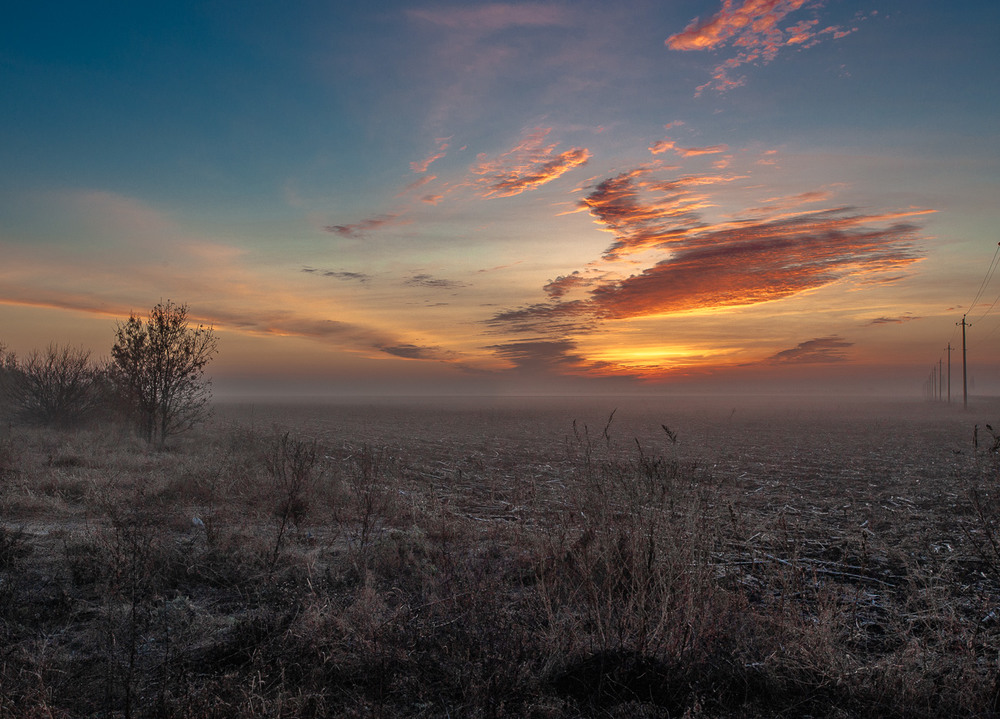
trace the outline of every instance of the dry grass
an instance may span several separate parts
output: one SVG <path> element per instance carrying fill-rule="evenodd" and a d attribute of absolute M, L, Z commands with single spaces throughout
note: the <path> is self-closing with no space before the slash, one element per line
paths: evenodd
<path fill-rule="evenodd" d="M 0 717 L 403 716 L 973 717 L 997 714 L 1000 642 L 1000 467 L 987 446 L 971 447 L 972 417 L 845 410 L 836 415 L 787 407 L 739 413 L 721 407 L 670 413 L 567 408 L 355 407 L 270 414 L 285 427 L 229 418 L 160 452 L 112 429 L 66 434 L 11 428 L 0 439 Z"/>

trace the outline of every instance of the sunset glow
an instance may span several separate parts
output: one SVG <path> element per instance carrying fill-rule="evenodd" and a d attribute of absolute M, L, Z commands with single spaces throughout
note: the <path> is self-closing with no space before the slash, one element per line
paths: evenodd
<path fill-rule="evenodd" d="M 0 88 L 10 107 L 0 119 L 0 341 L 21 355 L 55 340 L 107 354 L 115 321 L 169 298 L 220 332 L 220 354 L 211 369 L 217 391 L 328 394 L 661 391 L 718 380 L 753 388 L 793 375 L 803 383 L 918 392 L 966 312 L 974 326 L 970 359 L 981 391 L 1000 391 L 1000 317 L 993 306 L 1000 284 L 969 307 L 997 245 L 1000 147 L 996 130 L 999 6 L 975 1 L 959 12 L 929 1 L 687 0 L 679 3 L 420 3 L 179 6 L 155 3 L 111 10 L 56 3 L 21 4 L 4 23 Z"/>

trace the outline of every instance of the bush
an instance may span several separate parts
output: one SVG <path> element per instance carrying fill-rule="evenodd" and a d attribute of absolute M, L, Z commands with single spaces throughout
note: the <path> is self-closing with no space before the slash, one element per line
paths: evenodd
<path fill-rule="evenodd" d="M 103 403 L 104 395 L 100 372 L 90 361 L 90 352 L 84 349 L 51 344 L 42 352 L 32 351 L 25 360 L 18 362 L 10 355 L 4 361 L 4 390 L 13 407 L 14 413 L 27 423 L 63 428 L 80 424 L 94 414 Z"/>

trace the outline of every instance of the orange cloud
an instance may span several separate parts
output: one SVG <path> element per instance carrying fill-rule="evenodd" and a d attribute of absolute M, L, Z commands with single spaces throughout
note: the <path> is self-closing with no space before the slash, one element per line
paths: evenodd
<path fill-rule="evenodd" d="M 660 154 L 666 152 L 675 148 L 676 143 L 672 140 L 668 139 L 664 139 L 655 143 L 647 149 L 653 154 Z"/>
<path fill-rule="evenodd" d="M 480 177 L 475 183 L 481 187 L 481 197 L 488 198 L 513 196 L 538 187 L 559 177 L 569 171 L 585 164 L 592 156 L 587 148 L 574 148 L 558 154 L 553 154 L 558 143 L 545 143 L 551 129 L 536 129 L 536 130 L 514 148 L 493 159 L 488 159 L 482 154 L 478 157 L 479 161 L 470 171 Z"/>
<path fill-rule="evenodd" d="M 430 165 L 437 160 L 446 156 L 446 152 L 438 152 L 418 162 L 411 162 L 410 165 L 412 171 L 416 173 L 421 173 L 426 172 Z"/>
<path fill-rule="evenodd" d="M 685 158 L 709 154 L 717 154 L 728 151 L 728 145 L 715 145 L 717 146 L 712 146 L 696 148 L 678 148 L 677 150 L 680 155 Z"/>
<path fill-rule="evenodd" d="M 671 36 L 664 42 L 671 50 L 686 51 L 716 49 L 728 44 L 737 49 L 737 54 L 729 58 L 715 68 L 711 80 L 698 88 L 695 94 L 699 94 L 708 86 L 722 92 L 744 84 L 744 78 L 732 78 L 729 73 L 745 64 L 754 62 L 769 63 L 782 48 L 789 46 L 810 47 L 820 41 L 820 36 L 832 34 L 835 40 L 847 34 L 834 25 L 817 32 L 818 19 L 801 20 L 787 27 L 781 27 L 786 16 L 807 6 L 807 0 L 745 0 L 741 3 L 731 0 L 724 0 L 722 9 L 703 22 L 696 20 L 681 32 Z M 821 1 L 808 3 L 811 8 L 820 8 Z"/>
<path fill-rule="evenodd" d="M 790 35 L 786 42 L 787 45 L 804 44 L 810 43 L 810 41 L 815 42 L 816 33 L 812 32 L 812 28 L 819 23 L 819 20 L 813 19 L 814 20 L 802 21 L 786 29 Z"/>
<path fill-rule="evenodd" d="M 655 155 L 664 153 L 672 150 L 678 155 L 685 158 L 711 154 L 717 154 L 725 152 L 729 149 L 727 145 L 720 145 L 703 147 L 685 148 L 677 146 L 676 141 L 667 138 L 658 141 L 648 148 L 651 154 Z"/>
<path fill-rule="evenodd" d="M 733 0 L 725 0 L 720 11 L 704 22 L 693 22 L 682 32 L 669 37 L 665 43 L 673 50 L 698 50 L 711 49 L 724 44 L 735 37 L 737 43 L 747 47 L 763 46 L 770 47 L 779 43 L 781 35 L 777 25 L 786 15 L 802 7 L 807 0 L 747 0 L 737 7 Z"/>
<path fill-rule="evenodd" d="M 923 258 L 916 246 L 918 227 L 902 220 L 931 210 L 865 214 L 846 206 L 769 218 L 751 216 L 719 224 L 707 223 L 699 210 L 710 205 L 707 199 L 694 194 L 694 189 L 732 180 L 726 177 L 690 176 L 668 181 L 653 180 L 649 168 L 634 170 L 603 181 L 582 201 L 598 224 L 615 236 L 603 257 L 617 261 L 650 250 L 662 250 L 662 259 L 626 279 L 590 270 L 559 277 L 543 287 L 551 301 L 498 313 L 488 322 L 496 329 L 516 333 L 566 337 L 593 331 L 603 321 L 751 305 L 783 299 L 849 279 L 860 282 L 885 283 L 896 281 L 904 269 Z M 823 193 L 802 193 L 789 200 L 803 202 L 821 200 Z M 563 300 L 574 290 L 586 292 L 584 299 Z"/>
<path fill-rule="evenodd" d="M 446 151 L 450 144 L 439 137 L 440 144 L 437 152 L 420 161 L 410 163 L 411 170 L 416 173 L 421 173 L 426 172 L 430 165 L 434 162 L 446 156 Z"/>
<path fill-rule="evenodd" d="M 912 248 L 916 227 L 900 223 L 880 227 L 881 217 L 849 214 L 846 208 L 806 214 L 774 222 L 743 223 L 728 229 L 688 233 L 680 247 L 668 258 L 634 276 L 592 290 L 593 311 L 605 318 L 637 317 L 710 308 L 746 306 L 785 298 L 853 276 L 862 277 L 901 268 L 917 261 L 921 256 Z"/>

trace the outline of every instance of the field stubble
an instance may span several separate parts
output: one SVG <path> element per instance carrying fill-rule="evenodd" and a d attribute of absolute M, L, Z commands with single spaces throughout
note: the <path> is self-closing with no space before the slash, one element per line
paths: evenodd
<path fill-rule="evenodd" d="M 935 404 L 635 399 L 510 400 L 279 406 L 219 405 L 213 425 L 163 451 L 152 451 L 116 428 L 58 434 L 10 428 L 0 441 L 0 717 L 69 716 L 870 716 L 985 716 L 997 713 L 1000 640 L 1000 531 L 996 495 L 1000 472 L 990 422 L 1000 405 L 981 402 L 965 413 Z"/>

